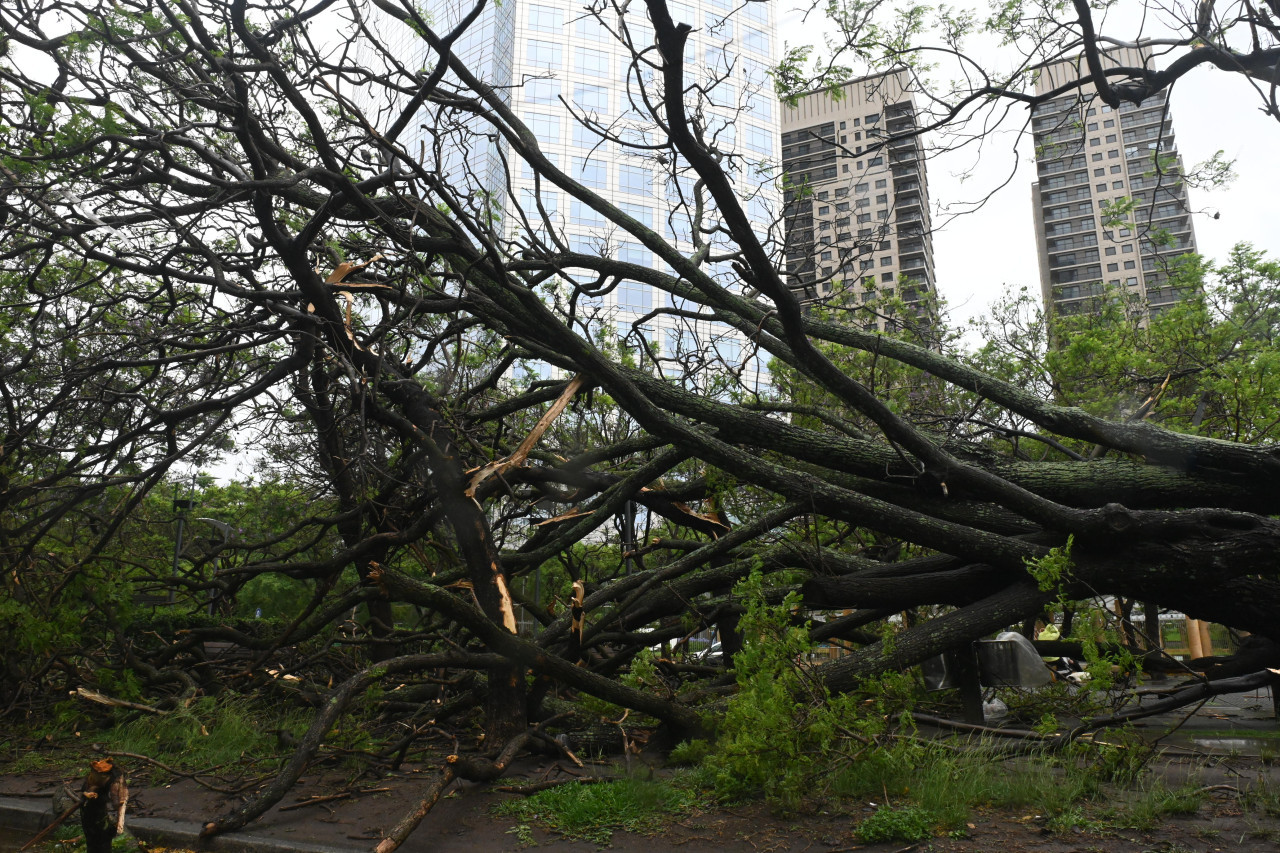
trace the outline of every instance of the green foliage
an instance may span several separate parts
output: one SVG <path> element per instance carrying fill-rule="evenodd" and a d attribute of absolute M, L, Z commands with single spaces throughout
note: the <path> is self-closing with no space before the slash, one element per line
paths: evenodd
<path fill-rule="evenodd" d="M 1156 272 L 1169 274 L 1161 292 L 1182 298 L 1155 311 L 1118 289 L 1092 285 L 1095 296 L 1085 313 L 1072 316 L 1045 315 L 1038 295 L 1024 289 L 1010 294 L 975 326 L 985 342 L 974 358 L 976 365 L 1037 395 L 1105 417 L 1123 420 L 1144 419 L 1173 430 L 1238 442 L 1274 442 L 1280 422 L 1280 265 L 1246 243 L 1236 246 L 1223 264 L 1208 263 L 1193 255 L 1181 256 Z M 1093 447 L 1082 442 L 1066 442 L 1065 447 L 1087 456 Z M 995 420 L 1005 416 L 989 408 L 987 415 Z"/>
<path fill-rule="evenodd" d="M 675 765 L 692 765 L 703 761 L 711 752 L 712 747 L 711 743 L 704 739 L 693 739 L 680 742 L 671 752 L 668 757 L 668 763 Z"/>
<path fill-rule="evenodd" d="M 887 805 L 882 805 L 870 816 L 862 821 L 855 831 L 855 835 L 864 843 L 878 843 L 898 841 L 907 842 L 916 842 L 931 837 L 932 833 L 931 819 L 929 813 L 917 806 L 909 806 L 894 807 Z"/>
<path fill-rule="evenodd" d="M 570 839 L 583 839 L 602 845 L 608 845 L 613 832 L 619 830 L 642 833 L 654 831 L 674 815 L 693 806 L 694 801 L 691 793 L 661 782 L 635 779 L 622 779 L 596 784 L 568 784 L 542 791 L 524 799 L 504 802 L 496 808 L 498 814 L 514 818 L 523 824 L 536 823 Z"/>
<path fill-rule="evenodd" d="M 1069 754 L 1089 768 L 1100 783 L 1133 784 L 1146 769 L 1155 749 L 1131 728 L 1107 731 L 1105 739 L 1101 737 L 1095 738 L 1092 743 L 1075 743 Z"/>
<path fill-rule="evenodd" d="M 1037 582 L 1041 591 L 1048 591 L 1059 587 L 1065 578 L 1069 577 L 1072 567 L 1070 552 L 1073 545 L 1073 537 L 1069 536 L 1064 546 L 1052 548 L 1045 556 L 1034 560 L 1028 559 L 1024 561 L 1028 572 Z"/>
<path fill-rule="evenodd" d="M 887 730 L 891 716 L 883 712 L 891 705 L 902 711 L 905 707 L 890 699 L 896 682 L 887 678 L 884 685 L 872 685 L 870 702 L 863 706 L 863 696 L 852 693 L 834 696 L 811 675 L 804 663 L 812 649 L 807 626 L 796 625 L 792 615 L 800 604 L 799 594 L 790 591 L 776 607 L 767 604 L 764 578 L 757 570 L 735 587 L 735 595 L 741 596 L 746 610 L 738 625 L 744 636 L 743 650 L 733 659 L 738 691 L 730 700 L 719 727 L 715 750 L 705 761 L 714 772 L 716 793 L 726 799 L 742 799 L 763 791 L 767 801 L 782 810 L 795 810 L 822 791 L 833 769 L 860 757 L 871 738 Z"/>
<path fill-rule="evenodd" d="M 274 754 L 277 749 L 276 730 L 305 731 L 307 714 L 301 711 L 281 712 L 277 709 L 262 709 L 241 698 L 224 699 L 201 698 L 189 707 L 161 716 L 141 716 L 117 726 L 106 733 L 104 740 L 114 750 L 147 755 L 179 769 L 202 769 L 236 762 L 246 757 L 258 757 Z"/>

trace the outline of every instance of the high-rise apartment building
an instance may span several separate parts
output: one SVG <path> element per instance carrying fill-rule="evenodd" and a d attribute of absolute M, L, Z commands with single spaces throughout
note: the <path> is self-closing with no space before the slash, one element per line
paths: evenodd
<path fill-rule="evenodd" d="M 1176 257 L 1196 250 L 1190 211 L 1165 93 L 1153 96 L 1140 105 L 1123 102 L 1117 110 L 1105 105 L 1089 85 L 1036 106 L 1033 117 L 1038 177 L 1032 193 L 1044 302 L 1063 315 L 1093 311 L 1099 296 L 1120 290 L 1144 311 L 1155 315 L 1185 295 L 1169 283 L 1170 264 Z M 1065 83 L 1088 76 L 1083 57 L 1043 67 L 1036 82 L 1038 94 L 1046 94 Z M 1137 47 L 1112 49 L 1102 56 L 1104 66 L 1153 66 L 1150 50 Z"/>
<path fill-rule="evenodd" d="M 454 48 L 473 73 L 505 95 L 512 110 L 535 134 L 544 153 L 554 164 L 640 222 L 663 234 L 685 253 L 695 254 L 694 239 L 712 244 L 704 262 L 709 272 L 726 286 L 743 289 L 725 255 L 713 211 L 700 213 L 693 201 L 696 176 L 683 160 L 660 147 L 665 137 L 644 103 L 662 104 L 654 35 L 644 3 L 615 4 L 580 0 L 517 0 L 489 4 Z M 734 3 L 729 0 L 672 0 L 666 4 L 674 20 L 692 25 L 684 56 L 689 108 L 694 123 L 720 152 L 750 218 L 781 256 L 781 195 L 777 185 L 778 104 L 767 72 L 776 63 L 773 2 Z M 658 268 L 654 253 L 582 201 L 537 176 L 483 122 L 459 113 L 445 135 L 435 131 L 417 143 L 435 156 L 453 183 L 495 202 L 507 222 L 513 254 L 529 239 L 554 235 L 571 250 Z M 676 379 L 730 372 L 749 387 L 760 388 L 769 379 L 747 340 L 727 326 L 691 318 L 663 292 L 641 282 L 625 281 L 597 297 L 580 294 L 578 314 L 596 335 L 605 326 L 626 345 L 645 337 L 644 352 L 663 373 Z M 474 8 L 470 0 L 427 0 L 423 7 L 436 27 L 444 32 Z M 405 53 L 426 53 L 401 27 Z M 432 128 L 442 128 L 440 107 L 433 107 Z M 639 63 L 635 55 L 650 50 Z"/>
<path fill-rule="evenodd" d="M 920 310 L 935 284 L 928 190 L 921 139 L 911 132 L 917 129 L 916 108 L 904 72 L 895 71 L 846 82 L 835 97 L 826 89 L 806 94 L 782 111 L 782 155 L 786 181 L 787 267 L 792 286 L 810 299 L 847 305 L 872 301 L 877 296 L 899 298 Z M 881 315 L 876 322 L 882 328 L 892 319 Z"/>

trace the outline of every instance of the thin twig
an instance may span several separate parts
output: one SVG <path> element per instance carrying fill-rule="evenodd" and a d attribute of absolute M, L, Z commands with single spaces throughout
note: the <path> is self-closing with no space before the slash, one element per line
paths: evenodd
<path fill-rule="evenodd" d="M 305 801 L 279 807 L 277 811 L 282 812 L 304 808 L 333 801 L 351 798 L 355 796 L 373 793 L 390 792 L 392 788 L 386 787 L 381 787 L 354 791 L 349 790 L 329 795 L 311 797 Z"/>
<path fill-rule="evenodd" d="M 190 773 L 179 770 L 147 756 L 135 753 L 120 751 L 105 751 L 107 755 L 114 757 L 124 757 L 147 762 L 169 773 L 182 778 L 186 778 L 207 789 L 219 793 L 233 795 L 239 793 L 243 788 L 232 789 L 219 787 L 203 781 L 199 777 L 196 773 Z"/>

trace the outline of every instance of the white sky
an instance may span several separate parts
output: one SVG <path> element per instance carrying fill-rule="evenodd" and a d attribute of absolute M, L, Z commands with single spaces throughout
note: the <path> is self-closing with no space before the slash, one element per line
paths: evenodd
<path fill-rule="evenodd" d="M 1026 285 L 1034 293 L 1040 292 L 1030 188 L 1035 178 L 1033 144 L 1028 135 L 1015 141 L 1012 133 L 1027 117 L 1026 107 L 1015 107 L 1006 133 L 983 147 L 980 156 L 972 149 L 938 155 L 928 161 L 928 178 L 935 225 L 934 250 L 938 290 L 948 303 L 953 325 L 984 314 L 1007 286 Z M 1273 156 L 1280 139 L 1280 122 L 1262 114 L 1260 97 L 1244 77 L 1204 66 L 1183 77 L 1170 92 L 1171 114 L 1177 148 L 1188 169 L 1223 150 L 1225 157 L 1235 159 L 1236 180 L 1226 188 L 1209 191 L 1188 189 L 1199 253 L 1213 260 L 1222 260 L 1233 245 L 1244 240 L 1271 251 L 1280 241 L 1280 220 L 1272 194 L 1280 190 L 1280 159 Z M 820 30 L 813 16 L 805 23 L 794 10 L 797 0 L 784 0 L 779 9 L 779 37 L 791 45 L 808 44 L 821 48 Z M 1115 38 L 1132 39 L 1138 36 L 1136 1 L 1120 0 L 1103 32 Z M 1016 167 L 1012 180 L 978 211 L 952 219 L 940 214 L 940 208 L 975 203 L 1000 185 Z M 997 45 L 982 44 L 983 58 L 1009 65 L 1013 59 L 1001 59 Z M 1157 25 L 1148 20 L 1147 36 L 1158 35 Z M 981 16 L 986 10 L 971 2 L 959 4 L 973 6 Z M 962 182 L 960 175 L 971 169 L 973 173 Z"/>

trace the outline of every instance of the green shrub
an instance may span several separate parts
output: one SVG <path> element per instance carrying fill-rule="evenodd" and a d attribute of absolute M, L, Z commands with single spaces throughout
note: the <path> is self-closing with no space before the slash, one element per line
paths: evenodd
<path fill-rule="evenodd" d="M 931 815 L 925 810 L 917 806 L 894 807 L 887 805 L 883 805 L 861 822 L 855 832 L 860 841 L 867 843 L 896 842 L 918 842 L 931 837 L 933 833 Z"/>

